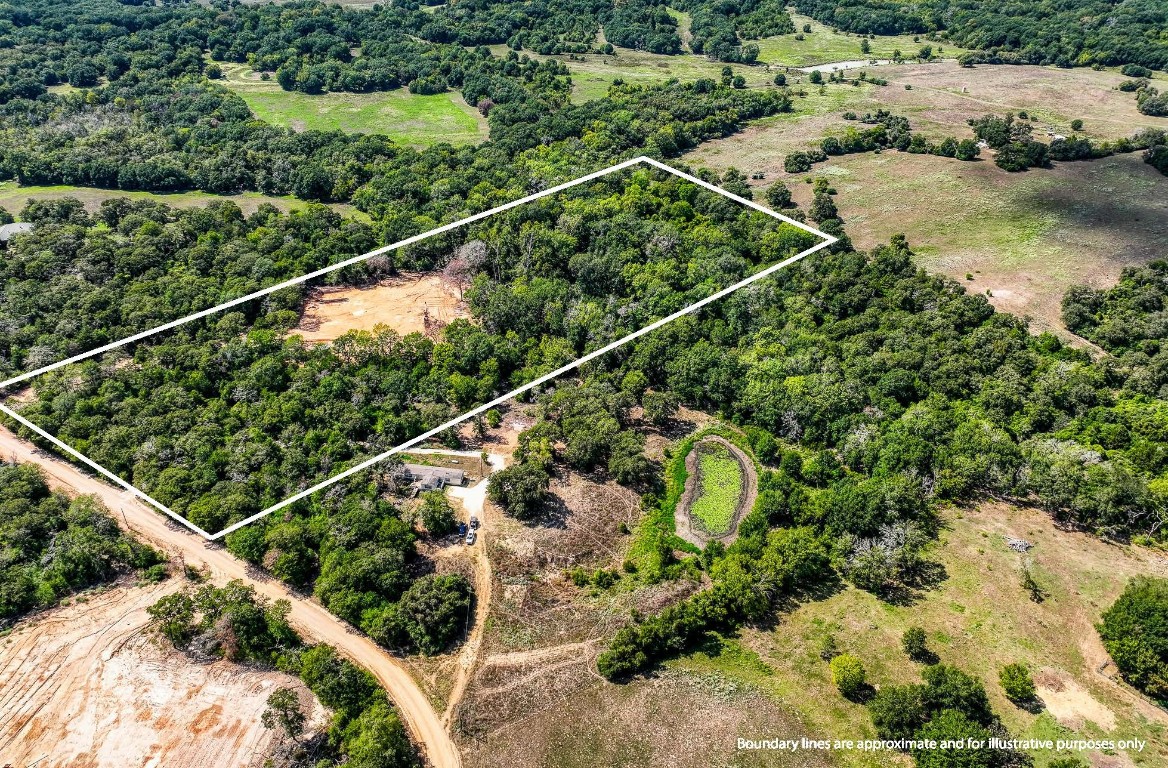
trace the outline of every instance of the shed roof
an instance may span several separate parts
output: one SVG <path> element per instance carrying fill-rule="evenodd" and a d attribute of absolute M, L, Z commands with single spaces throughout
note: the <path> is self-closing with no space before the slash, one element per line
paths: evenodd
<path fill-rule="evenodd" d="M 9 241 L 14 235 L 27 233 L 33 231 L 33 224 L 25 222 L 19 222 L 17 223 L 7 224 L 0 226 L 0 241 L 5 242 Z"/>

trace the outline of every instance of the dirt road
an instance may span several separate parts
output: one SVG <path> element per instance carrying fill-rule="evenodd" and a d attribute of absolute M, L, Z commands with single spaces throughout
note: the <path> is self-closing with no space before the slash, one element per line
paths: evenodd
<path fill-rule="evenodd" d="M 493 578 L 487 547 L 487 539 L 491 521 L 486 503 L 488 479 L 484 477 L 478 484 L 468 487 L 449 487 L 448 492 L 450 497 L 458 501 L 468 518 L 475 515 L 483 526 L 479 533 L 479 538 L 472 552 L 472 558 L 475 571 L 475 609 L 474 623 L 462 648 L 455 679 L 442 720 L 447 727 L 451 724 L 455 711 L 466 692 L 471 675 L 478 661 L 483 631 L 491 601 Z M 481 455 L 472 451 L 455 451 L 439 449 L 420 449 L 414 452 L 423 454 L 471 457 Z M 497 453 L 490 453 L 487 458 L 493 472 L 506 467 L 506 457 Z"/>
<path fill-rule="evenodd" d="M 291 604 L 290 623 L 308 639 L 329 644 L 376 676 L 391 698 L 415 739 L 435 768 L 462 768 L 460 755 L 432 705 L 399 662 L 370 640 L 314 602 L 289 591 L 279 581 L 258 579 L 248 573 L 247 566 L 220 546 L 210 544 L 173 523 L 132 496 L 86 475 L 73 466 L 37 450 L 8 430 L 0 426 L 0 457 L 40 465 L 52 487 L 70 495 L 91 494 L 97 496 L 111 511 L 116 520 L 140 538 L 173 556 L 180 556 L 187 564 L 206 568 L 217 583 L 239 578 L 248 583 L 260 594 L 271 599 L 288 599 Z"/>

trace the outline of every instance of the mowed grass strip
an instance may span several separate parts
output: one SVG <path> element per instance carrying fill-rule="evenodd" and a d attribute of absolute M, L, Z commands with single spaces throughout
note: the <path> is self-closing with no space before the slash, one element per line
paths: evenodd
<path fill-rule="evenodd" d="M 695 449 L 698 453 L 698 492 L 690 511 L 691 515 L 708 534 L 719 535 L 729 530 L 743 492 L 743 474 L 740 464 L 724 445 L 714 442 L 707 442 L 698 445 Z"/>

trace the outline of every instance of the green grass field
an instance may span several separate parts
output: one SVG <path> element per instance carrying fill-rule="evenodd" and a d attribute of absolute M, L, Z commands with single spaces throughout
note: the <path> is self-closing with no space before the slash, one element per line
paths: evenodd
<path fill-rule="evenodd" d="M 743 492 L 743 476 L 741 466 L 727 448 L 718 442 L 708 441 L 699 444 L 695 449 L 698 453 L 698 490 L 690 510 L 691 517 L 699 523 L 704 531 L 713 535 L 720 535 L 729 531 Z"/>
<path fill-rule="evenodd" d="M 219 81 L 242 96 L 256 117 L 274 125 L 300 130 L 338 130 L 351 133 L 382 133 L 410 146 L 425 146 L 445 142 L 457 145 L 477 143 L 487 138 L 487 122 L 455 92 L 423 96 L 412 94 L 405 90 L 361 94 L 333 93 L 314 95 L 284 91 L 274 80 L 262 81 L 253 71 L 242 65 L 222 64 L 225 80 Z"/>
<path fill-rule="evenodd" d="M 890 59 L 898 49 L 905 58 L 915 57 L 923 46 L 931 44 L 934 54 L 951 59 L 965 50 L 949 44 L 930 43 L 922 37 L 916 42 L 912 36 L 878 36 L 869 40 L 870 52 L 866 54 L 861 52 L 861 36 L 844 33 L 798 14 L 790 14 L 798 32 L 752 41 L 760 48 L 759 61 L 771 65 L 802 67 L 845 61 L 869 59 Z M 811 24 L 811 33 L 802 33 L 805 24 Z M 804 34 L 804 40 L 796 40 L 796 34 Z"/>
<path fill-rule="evenodd" d="M 656 54 L 617 47 L 613 55 L 591 54 L 578 56 L 572 60 L 562 56 L 548 57 L 525 51 L 524 53 L 536 59 L 557 58 L 569 67 L 573 84 L 572 101 L 580 103 L 604 97 L 613 81 L 619 78 L 628 83 L 643 84 L 660 83 L 672 78 L 687 82 L 703 78 L 719 80 L 725 64 L 692 54 L 670 55 Z M 735 73 L 743 75 L 749 88 L 772 84 L 774 73 L 762 66 L 731 65 Z M 490 47 L 496 56 L 505 56 L 508 50 L 505 45 Z"/>

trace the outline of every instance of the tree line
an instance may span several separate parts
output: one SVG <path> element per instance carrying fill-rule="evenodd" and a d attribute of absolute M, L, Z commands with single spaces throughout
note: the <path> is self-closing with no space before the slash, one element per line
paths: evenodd
<path fill-rule="evenodd" d="M 1155 0 L 1139 0 L 1118 4 L 1104 0 L 1038 0 L 1019 5 L 1007 5 L 981 0 L 959 3 L 941 0 L 908 3 L 897 0 L 795 0 L 796 10 L 847 32 L 866 34 L 928 34 L 975 51 L 968 62 L 1050 64 L 1067 67 L 1076 66 L 1137 64 L 1154 69 L 1168 69 L 1168 44 L 1161 33 L 1168 24 L 1168 9 Z"/>

